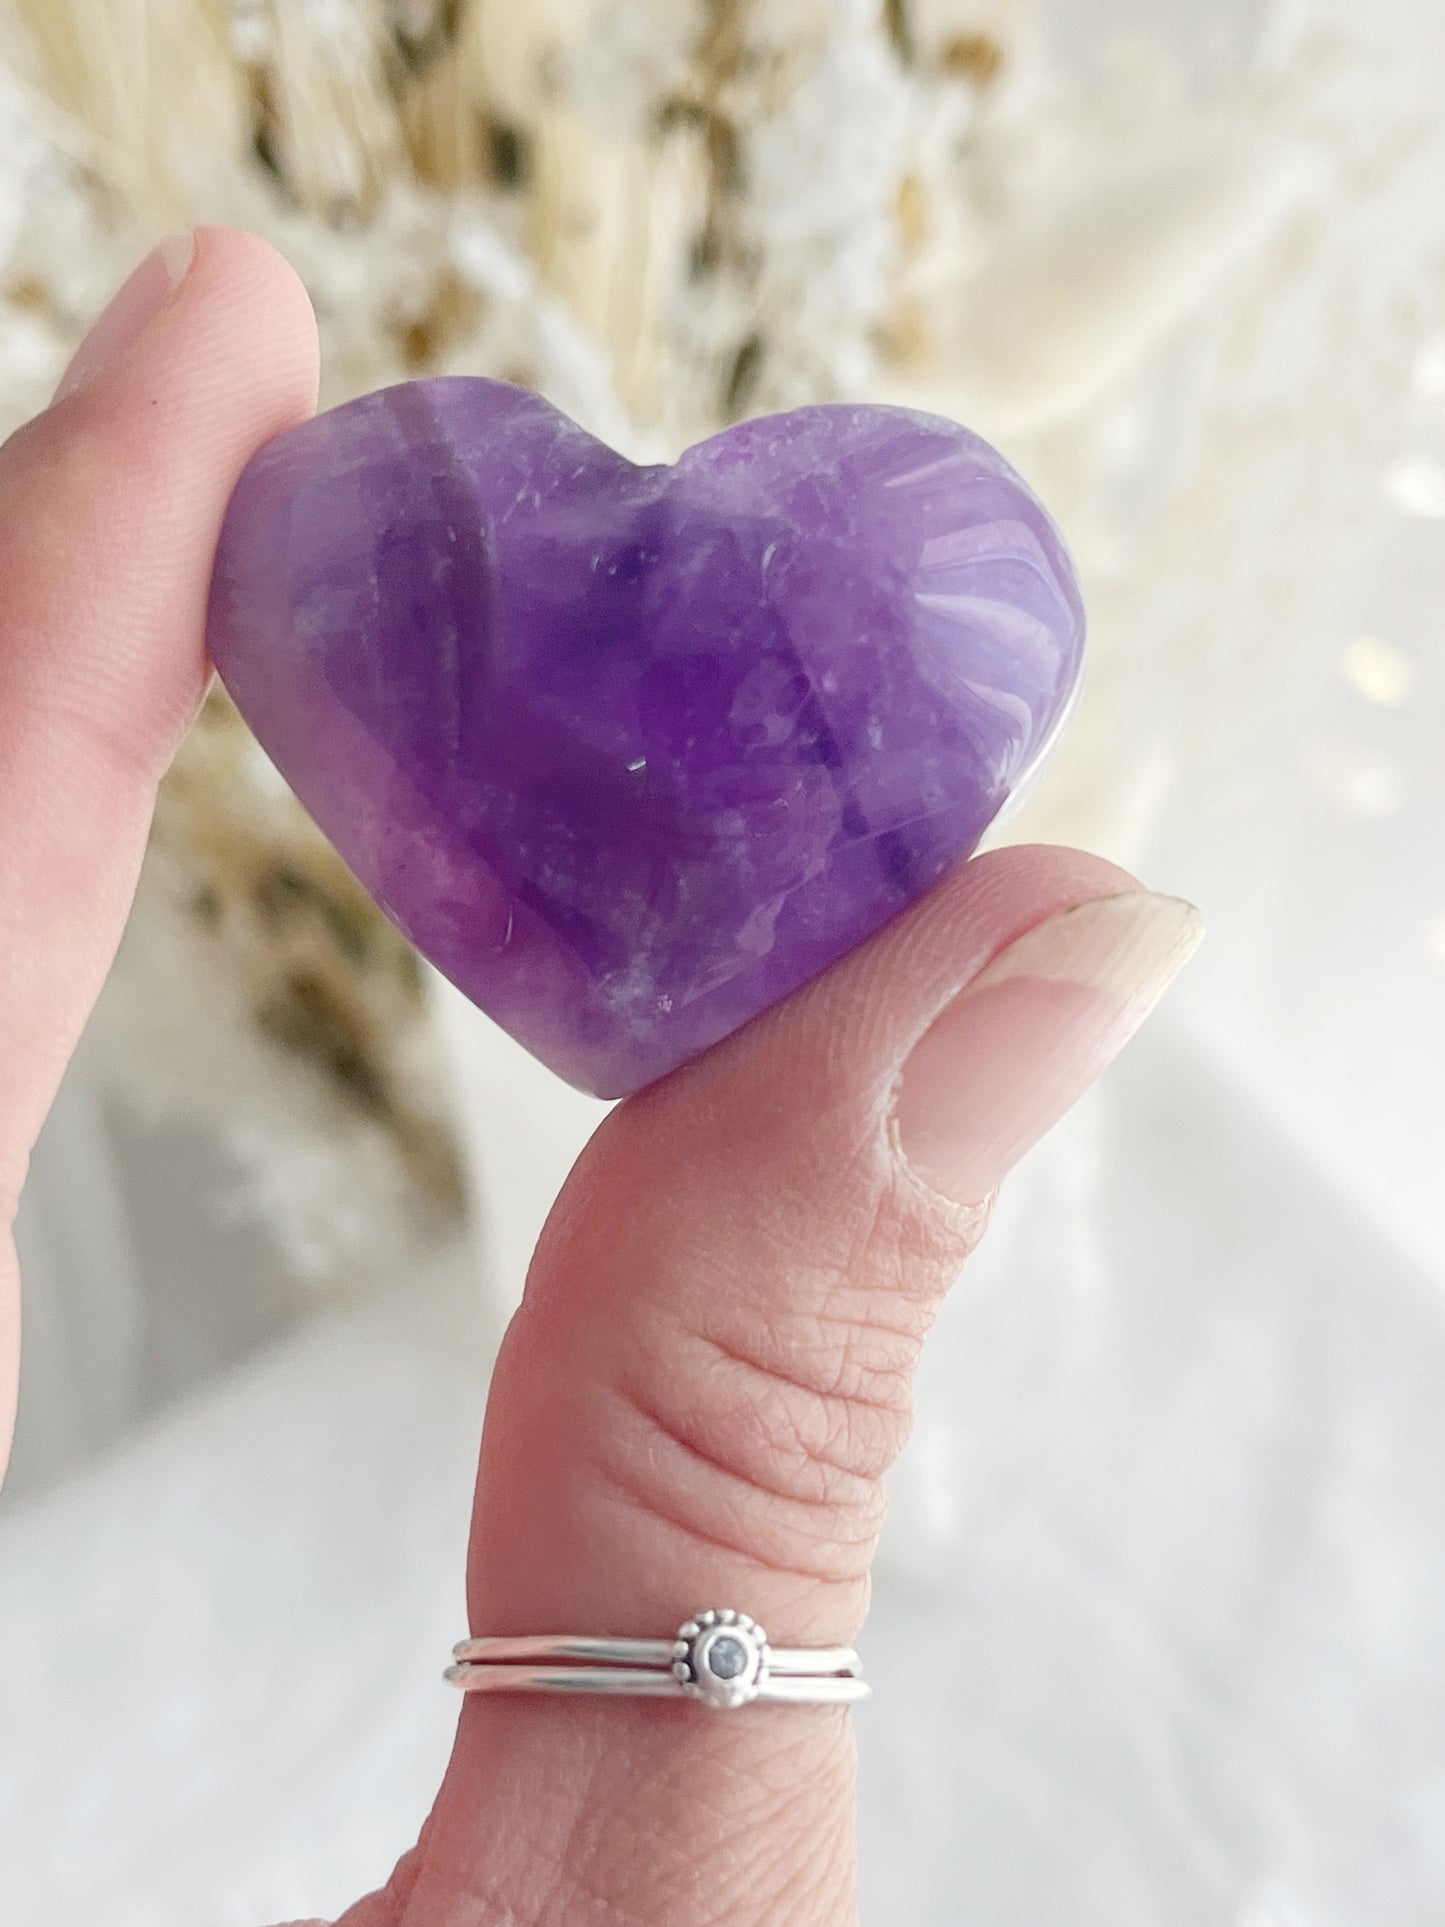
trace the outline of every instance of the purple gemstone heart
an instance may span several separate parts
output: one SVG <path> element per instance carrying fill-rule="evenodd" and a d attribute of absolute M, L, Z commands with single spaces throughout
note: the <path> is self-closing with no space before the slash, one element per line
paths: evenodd
<path fill-rule="evenodd" d="M 1053 522 L 1014 471 L 981 439 L 944 419 L 885 407 L 824 406 L 733 427 L 667 467 L 635 467 L 529 392 L 475 378 L 399 385 L 332 411 L 270 442 L 244 471 L 225 520 L 211 592 L 209 646 L 226 686 L 283 774 L 381 906 L 445 974 L 534 1053 L 575 1084 L 608 1097 L 632 1091 L 691 1058 L 797 988 L 930 888 L 1034 776 L 1061 729 L 1080 678 L 1085 620 L 1073 571 Z"/>

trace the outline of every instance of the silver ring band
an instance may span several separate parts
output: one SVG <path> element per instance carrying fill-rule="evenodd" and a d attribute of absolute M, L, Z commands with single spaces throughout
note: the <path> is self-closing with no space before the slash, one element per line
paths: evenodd
<path fill-rule="evenodd" d="M 773 1648 L 755 1620 L 736 1611 L 713 1609 L 693 1615 L 670 1641 L 566 1636 L 485 1637 L 466 1640 L 456 1646 L 446 1678 L 463 1691 L 561 1694 L 694 1699 L 717 1708 L 732 1709 L 748 1703 L 849 1704 L 869 1696 L 858 1654 L 851 1648 Z"/>

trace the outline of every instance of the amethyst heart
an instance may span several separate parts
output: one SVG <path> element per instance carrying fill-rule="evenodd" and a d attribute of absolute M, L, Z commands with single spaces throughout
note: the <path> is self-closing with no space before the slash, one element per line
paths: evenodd
<path fill-rule="evenodd" d="M 342 407 L 273 440 L 245 469 L 226 516 L 212 584 L 209 645 L 227 688 L 282 772 L 380 905 L 456 985 L 566 1079 L 602 1095 L 624 1095 L 693 1057 L 802 984 L 918 897 L 976 844 L 1054 744 L 1079 681 L 1085 623 L 1073 569 L 1050 517 L 996 451 L 952 422 L 890 407 L 826 406 L 742 424 L 691 450 L 673 467 L 635 467 L 531 393 L 478 378 L 403 384 Z"/>

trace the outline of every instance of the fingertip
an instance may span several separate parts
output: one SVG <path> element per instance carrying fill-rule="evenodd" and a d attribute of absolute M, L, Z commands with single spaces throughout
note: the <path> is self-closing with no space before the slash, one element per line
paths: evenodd
<path fill-rule="evenodd" d="M 544 1235 L 539 1257 L 549 1259 L 598 1213 L 651 1225 L 659 1237 L 676 1225 L 706 1224 L 732 1212 L 754 1221 L 777 1221 L 784 1242 L 791 1224 L 806 1242 L 823 1216 L 836 1232 L 871 1216 L 873 1200 L 887 1191 L 892 1164 L 888 1122 L 901 1070 L 918 1044 L 961 990 L 1027 933 L 1079 905 L 1144 892 L 1144 885 L 1119 866 L 1081 850 L 1047 845 L 1010 845 L 959 864 L 929 893 L 820 976 L 701 1057 L 628 1099 L 609 1115 L 585 1152 Z M 955 1233 L 976 1240 L 983 1220 L 976 1215 L 933 1226 L 946 1260 L 953 1261 Z M 919 1236 L 928 1235 L 927 1211 L 918 1211 Z M 660 1224 L 658 1198 L 668 1201 Z"/>
<path fill-rule="evenodd" d="M 212 304 L 214 322 L 222 332 L 222 345 L 236 353 L 240 367 L 278 430 L 315 412 L 319 390 L 320 356 L 316 316 L 308 291 L 293 264 L 266 239 L 248 230 L 211 226 L 195 230 L 193 257 L 185 279 L 199 300 Z"/>
<path fill-rule="evenodd" d="M 97 413 L 144 409 L 155 430 L 178 429 L 186 438 L 187 457 L 194 465 L 214 461 L 224 473 L 227 493 L 245 459 L 266 440 L 315 412 L 319 383 L 319 344 L 314 307 L 296 269 L 270 242 L 247 230 L 202 226 L 193 232 L 191 259 L 171 297 L 134 342 L 128 353 L 82 396 Z"/>
<path fill-rule="evenodd" d="M 860 1083 L 879 1089 L 891 1079 L 902 1056 L 959 987 L 1026 931 L 1076 904 L 1144 889 L 1128 871 L 1096 855 L 1064 846 L 1019 844 L 1002 847 L 959 864 L 925 896 L 820 976 L 711 1051 L 629 1102 L 670 1111 L 677 1104 L 696 1106 L 706 1089 L 709 1108 L 736 1101 L 756 1118 L 769 1109 L 769 1093 L 776 1093 L 778 1115 L 794 1121 L 801 1101 L 817 1109 L 835 1099 L 856 1113 Z"/>
<path fill-rule="evenodd" d="M 103 416 L 133 404 L 139 391 L 150 390 L 148 406 L 161 407 L 166 394 L 187 390 L 199 374 L 201 390 L 217 386 L 244 400 L 261 438 L 314 412 L 319 386 L 319 346 L 314 309 L 298 273 L 268 241 L 246 230 L 205 226 L 176 232 L 157 245 L 133 270 L 83 339 L 60 383 L 48 415 L 71 421 Z"/>
<path fill-rule="evenodd" d="M 1079 896 L 1111 895 L 1145 888 L 1130 872 L 1100 855 L 1069 846 L 1046 844 L 1012 844 L 987 851 L 957 869 L 946 883 L 978 885 L 982 879 L 1010 896 L 1031 897 L 1036 893 L 1054 897 L 1060 892 Z"/>

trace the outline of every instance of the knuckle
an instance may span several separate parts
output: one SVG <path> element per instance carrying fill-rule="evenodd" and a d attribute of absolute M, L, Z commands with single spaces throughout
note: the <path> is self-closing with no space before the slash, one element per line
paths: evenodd
<path fill-rule="evenodd" d="M 631 1364 L 615 1386 L 619 1420 L 608 1429 L 611 1477 L 633 1498 L 685 1528 L 770 1565 L 828 1580 L 858 1581 L 868 1569 L 886 1508 L 884 1476 L 904 1445 L 912 1425 L 912 1382 L 921 1347 L 952 1271 L 941 1262 L 941 1242 L 890 1183 L 875 1187 L 824 1248 L 806 1255 L 784 1249 L 749 1267 L 748 1290 L 723 1276 L 660 1308 L 655 1300 L 633 1307 L 624 1354 Z"/>
<path fill-rule="evenodd" d="M 867 1573 L 885 1509 L 883 1485 L 823 1466 L 810 1477 L 799 1476 L 801 1462 L 774 1451 L 770 1434 L 745 1416 L 740 1423 L 719 1423 L 717 1407 L 694 1407 L 684 1398 L 647 1398 L 619 1387 L 601 1472 L 621 1498 L 682 1535 L 766 1570 L 824 1582 L 855 1583 Z M 692 1382 L 685 1368 L 678 1376 L 679 1386 Z"/>

